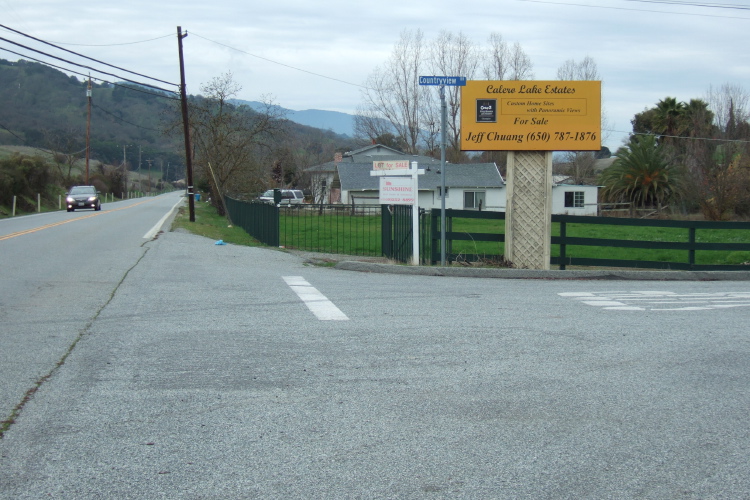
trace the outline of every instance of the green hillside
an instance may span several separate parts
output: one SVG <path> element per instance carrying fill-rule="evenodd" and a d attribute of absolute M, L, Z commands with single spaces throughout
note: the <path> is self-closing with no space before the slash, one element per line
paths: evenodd
<path fill-rule="evenodd" d="M 11 62 L 0 59 L 0 92 L 4 96 L 0 103 L 0 144 L 29 146 L 71 154 L 85 149 L 87 114 L 86 82 L 41 64 L 25 61 Z M 178 134 L 171 137 L 165 135 L 166 120 L 177 101 L 168 99 L 166 94 L 156 95 L 144 92 L 134 86 L 102 85 L 94 83 L 92 91 L 91 139 L 91 156 L 105 163 L 118 164 L 122 161 L 124 145 L 130 164 L 140 149 L 142 159 L 152 159 L 157 166 L 162 162 L 177 166 L 183 164 L 184 147 Z"/>

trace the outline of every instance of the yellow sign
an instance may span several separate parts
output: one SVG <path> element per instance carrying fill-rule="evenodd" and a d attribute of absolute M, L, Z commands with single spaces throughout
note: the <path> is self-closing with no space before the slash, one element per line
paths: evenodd
<path fill-rule="evenodd" d="M 568 151 L 601 150 L 601 81 L 467 81 L 466 86 L 461 87 L 461 151 L 497 151 L 520 150 Z"/>

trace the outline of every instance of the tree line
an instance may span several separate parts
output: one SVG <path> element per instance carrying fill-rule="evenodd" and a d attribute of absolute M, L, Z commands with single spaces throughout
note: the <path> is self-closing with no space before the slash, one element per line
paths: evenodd
<path fill-rule="evenodd" d="M 670 96 L 660 100 L 655 106 L 635 115 L 632 121 L 633 131 L 628 144 L 616 151 L 614 163 L 600 174 L 599 181 L 604 187 L 601 193 L 605 201 L 626 202 L 642 208 L 653 208 L 660 212 L 669 205 L 672 212 L 689 213 L 700 212 L 707 220 L 727 220 L 736 216 L 745 217 L 750 215 L 750 110 L 750 95 L 739 85 L 725 84 L 717 88 L 711 87 L 707 92 L 705 99 L 695 98 L 684 102 Z"/>

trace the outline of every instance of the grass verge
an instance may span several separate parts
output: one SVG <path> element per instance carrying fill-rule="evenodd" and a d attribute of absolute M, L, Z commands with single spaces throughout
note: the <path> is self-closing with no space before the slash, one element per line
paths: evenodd
<path fill-rule="evenodd" d="M 222 240 L 227 243 L 249 246 L 262 246 L 262 244 L 250 236 L 241 228 L 231 225 L 227 218 L 217 214 L 215 209 L 211 204 L 203 202 L 195 202 L 195 222 L 190 222 L 188 206 L 184 206 L 179 209 L 172 224 L 172 232 L 176 229 L 183 229 L 193 234 L 206 237 L 217 241 Z"/>

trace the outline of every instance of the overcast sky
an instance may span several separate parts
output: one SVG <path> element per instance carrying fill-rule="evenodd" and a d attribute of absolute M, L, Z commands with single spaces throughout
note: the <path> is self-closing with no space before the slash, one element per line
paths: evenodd
<path fill-rule="evenodd" d="M 320 109 L 354 113 L 361 100 L 361 87 L 375 68 L 386 61 L 403 30 L 421 30 L 429 42 L 442 30 L 464 34 L 485 48 L 491 32 L 499 32 L 508 43 L 519 42 L 532 61 L 536 80 L 555 80 L 558 67 L 570 58 L 579 61 L 588 55 L 596 61 L 603 83 L 603 103 L 609 134 L 604 143 L 614 151 L 631 129 L 631 117 L 668 95 L 683 100 L 705 97 L 709 88 L 731 83 L 750 89 L 750 65 L 747 34 L 750 27 L 750 1 L 696 2 L 683 1 L 589 0 L 469 0 L 463 2 L 440 0 L 379 0 L 374 2 L 277 0 L 261 2 L 233 0 L 196 1 L 138 0 L 114 3 L 65 0 L 0 0 L 0 24 L 121 68 L 169 82 L 179 83 L 177 25 L 190 34 L 183 41 L 188 93 L 199 94 L 201 85 L 230 70 L 242 88 L 238 98 L 257 101 L 268 95 L 279 105 L 293 110 Z M 83 60 L 0 28 L 0 37 L 78 62 Z M 89 70 L 63 63 L 0 40 L 1 49 L 9 49 L 88 74 Z M 109 68 L 113 73 L 145 82 L 151 81 Z M 14 61 L 20 57 L 0 49 L 1 58 Z M 89 62 L 93 67 L 107 69 L 104 65 Z"/>

